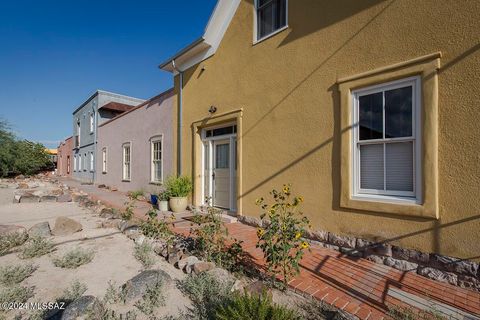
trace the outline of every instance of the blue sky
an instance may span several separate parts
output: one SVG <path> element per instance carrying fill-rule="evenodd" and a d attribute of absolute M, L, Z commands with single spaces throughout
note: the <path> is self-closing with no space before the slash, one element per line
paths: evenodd
<path fill-rule="evenodd" d="M 217 0 L 151 1 L 126 1 L 80 0 L 74 1 L 56 0 L 0 1 L 0 116 L 9 122 L 19 137 L 41 142 L 50 147 L 56 147 L 58 141 L 72 134 L 71 113 L 77 107 L 97 89 L 101 89 L 141 98 L 149 98 L 172 86 L 172 75 L 157 68 L 158 64 L 201 35 Z"/>

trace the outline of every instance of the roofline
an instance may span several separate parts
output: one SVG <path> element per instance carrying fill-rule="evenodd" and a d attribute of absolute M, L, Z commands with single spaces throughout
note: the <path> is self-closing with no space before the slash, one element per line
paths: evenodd
<path fill-rule="evenodd" d="M 98 127 L 102 127 L 112 122 L 117 119 L 122 117 L 144 106 L 150 102 L 161 97 L 170 93 L 173 93 L 174 89 L 173 87 L 172 87 L 161 93 L 144 101 L 144 102 L 134 107 L 129 110 L 124 112 L 101 124 L 100 123 Z"/>
<path fill-rule="evenodd" d="M 141 103 L 145 102 L 146 100 L 144 99 L 133 97 L 116 93 L 108 91 L 97 89 L 93 94 L 89 96 L 89 98 L 82 103 L 79 107 L 72 112 L 72 115 L 79 111 L 82 108 L 89 102 L 94 98 L 100 94 L 105 94 L 113 96 L 126 98 L 139 101 Z"/>
<path fill-rule="evenodd" d="M 205 41 L 205 37 L 201 36 L 179 51 L 174 55 L 163 62 L 159 64 L 158 68 L 162 69 L 168 65 L 174 60 L 178 58 L 192 49 L 196 46 Z"/>

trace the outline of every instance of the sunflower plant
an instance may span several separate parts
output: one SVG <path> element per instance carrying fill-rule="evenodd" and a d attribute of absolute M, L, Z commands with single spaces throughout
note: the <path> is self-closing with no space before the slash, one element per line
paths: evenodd
<path fill-rule="evenodd" d="M 303 256 L 305 250 L 309 249 L 309 243 L 302 238 L 309 224 L 309 219 L 303 215 L 303 213 L 297 209 L 304 200 L 301 196 L 292 196 L 290 185 L 284 185 L 281 191 L 273 190 L 270 193 L 273 199 L 273 204 L 267 204 L 263 198 L 257 199 L 256 204 L 262 208 L 263 212 L 260 216 L 262 220 L 269 218 L 265 228 L 258 228 L 257 233 L 258 238 L 257 247 L 262 249 L 267 266 L 267 270 L 274 280 L 277 274 L 281 274 L 285 289 L 291 277 L 299 273 L 299 263 Z"/>

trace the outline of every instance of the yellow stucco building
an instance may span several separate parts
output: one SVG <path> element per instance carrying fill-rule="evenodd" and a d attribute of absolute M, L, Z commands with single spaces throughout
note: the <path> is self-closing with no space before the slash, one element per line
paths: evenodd
<path fill-rule="evenodd" d="M 480 256 L 480 107 L 480 2 L 475 0 L 456 1 L 410 0 L 349 0 L 333 1 L 311 0 L 219 0 L 202 37 L 160 65 L 161 69 L 174 73 L 177 98 L 175 116 L 179 129 L 175 134 L 179 172 L 192 175 L 194 179 L 193 204 L 200 205 L 205 197 L 211 197 L 214 205 L 230 210 L 240 216 L 257 217 L 261 214 L 254 199 L 267 195 L 270 190 L 291 182 L 295 193 L 306 198 L 302 210 L 310 219 L 314 228 L 338 235 L 381 241 L 407 248 L 474 260 Z"/>

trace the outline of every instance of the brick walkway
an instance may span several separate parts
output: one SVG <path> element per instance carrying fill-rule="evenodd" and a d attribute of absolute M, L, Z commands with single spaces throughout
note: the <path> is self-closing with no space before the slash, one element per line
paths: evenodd
<path fill-rule="evenodd" d="M 353 258 L 333 250 L 312 245 L 311 252 L 306 254 L 301 262 L 301 274 L 289 282 L 289 286 L 301 294 L 308 295 L 344 310 L 362 319 L 385 319 L 389 305 L 404 306 L 408 305 L 417 307 L 433 305 L 435 309 L 451 315 L 451 319 L 480 319 L 480 294 L 475 292 L 425 278 L 413 272 L 404 272 L 360 258 Z M 230 236 L 243 241 L 243 248 L 258 267 L 263 268 L 264 264 L 261 251 L 255 247 L 257 239 L 255 228 L 239 223 L 226 224 L 229 231 Z M 118 194 L 105 199 L 110 205 L 121 207 L 125 201 L 125 195 L 118 192 L 114 193 L 102 190 L 92 186 L 81 186 L 77 184 L 76 187 L 88 193 L 96 199 L 102 200 L 103 193 Z M 189 232 L 189 222 L 184 225 L 175 227 L 177 232 L 185 234 Z M 136 213 L 139 217 L 143 217 L 142 208 L 137 208 Z M 73 185 L 72 181 L 64 180 L 66 184 Z"/>

